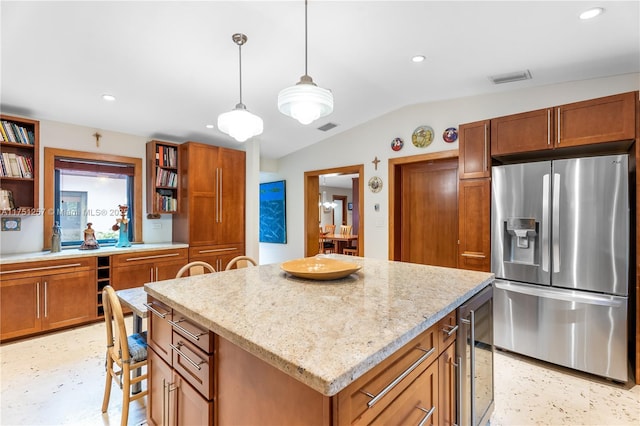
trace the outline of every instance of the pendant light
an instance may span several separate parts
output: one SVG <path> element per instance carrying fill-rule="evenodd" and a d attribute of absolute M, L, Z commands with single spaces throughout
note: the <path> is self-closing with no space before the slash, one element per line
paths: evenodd
<path fill-rule="evenodd" d="M 278 96 L 278 108 L 280 112 L 297 120 L 304 125 L 309 124 L 319 118 L 330 114 L 333 110 L 333 96 L 331 91 L 317 86 L 307 72 L 307 0 L 305 0 L 305 73 L 296 85 L 283 89 Z"/>
<path fill-rule="evenodd" d="M 241 50 L 242 45 L 247 42 L 247 36 L 243 34 L 237 33 L 232 35 L 232 40 L 239 46 L 239 79 L 240 83 L 239 85 L 240 101 L 233 110 L 219 115 L 217 123 L 220 130 L 234 138 L 239 142 L 243 142 L 254 136 L 259 135 L 263 132 L 263 120 L 259 117 L 249 112 L 246 107 L 242 102 L 242 73 Z"/>

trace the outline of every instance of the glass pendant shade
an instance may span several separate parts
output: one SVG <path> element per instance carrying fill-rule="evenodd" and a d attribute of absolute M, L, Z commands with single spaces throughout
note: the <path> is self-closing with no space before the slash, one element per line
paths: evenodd
<path fill-rule="evenodd" d="M 229 135 L 239 142 L 244 142 L 251 137 L 259 135 L 263 132 L 263 120 L 259 117 L 249 112 L 243 104 L 237 104 L 235 109 L 219 115 L 217 123 L 219 130 Z"/>
<path fill-rule="evenodd" d="M 278 108 L 280 112 L 297 120 L 304 125 L 309 124 L 319 118 L 330 114 L 333 110 L 333 96 L 330 90 L 321 88 L 316 85 L 309 76 L 305 75 L 301 79 L 296 85 L 283 89 L 278 96 Z"/>

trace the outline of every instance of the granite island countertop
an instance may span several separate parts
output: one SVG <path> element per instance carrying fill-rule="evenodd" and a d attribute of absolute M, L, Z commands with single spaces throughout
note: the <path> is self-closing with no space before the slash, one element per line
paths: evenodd
<path fill-rule="evenodd" d="M 147 293 L 187 317 L 326 396 L 334 395 L 494 281 L 494 274 L 479 272 L 330 254 L 330 257 L 361 264 L 362 269 L 346 278 L 333 281 L 315 281 L 296 278 L 282 271 L 279 264 L 268 265 L 144 284 Z"/>

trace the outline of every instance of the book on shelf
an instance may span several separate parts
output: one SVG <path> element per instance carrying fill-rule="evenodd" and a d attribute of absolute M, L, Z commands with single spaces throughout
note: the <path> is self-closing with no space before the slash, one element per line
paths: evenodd
<path fill-rule="evenodd" d="M 161 145 L 157 145 L 156 150 L 156 165 L 163 167 L 172 168 L 177 168 L 177 148 L 173 147 Z"/>
<path fill-rule="evenodd" d="M 13 153 L 3 152 L 0 157 L 1 171 L 1 176 L 4 177 L 33 178 L 33 165 L 32 158 Z"/>
<path fill-rule="evenodd" d="M 0 120 L 0 130 L 1 140 L 8 142 L 32 145 L 34 145 L 35 139 L 35 135 L 32 130 L 28 128 L 6 120 Z"/>
<path fill-rule="evenodd" d="M 158 189 L 155 195 L 155 206 L 157 211 L 173 212 L 177 211 L 177 200 L 171 190 Z"/>
<path fill-rule="evenodd" d="M 171 171 L 158 168 L 156 174 L 156 186 L 171 187 L 177 187 L 177 174 Z"/>

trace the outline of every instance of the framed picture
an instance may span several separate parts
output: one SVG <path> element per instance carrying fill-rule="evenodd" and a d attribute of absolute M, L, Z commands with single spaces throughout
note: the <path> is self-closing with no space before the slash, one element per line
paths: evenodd
<path fill-rule="evenodd" d="M 347 209 L 350 211 L 354 210 L 353 209 L 353 204 L 352 202 L 348 202 L 347 205 Z"/>
<path fill-rule="evenodd" d="M 13 217 L 4 217 L 2 218 L 1 219 L 1 231 L 20 231 L 21 229 L 21 218 Z"/>
<path fill-rule="evenodd" d="M 259 196 L 260 206 L 260 215 L 259 238 L 260 242 L 286 244 L 286 191 L 285 180 L 273 182 L 265 183 L 260 183 L 260 192 Z"/>

